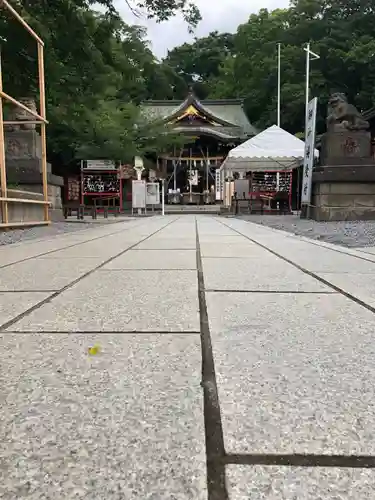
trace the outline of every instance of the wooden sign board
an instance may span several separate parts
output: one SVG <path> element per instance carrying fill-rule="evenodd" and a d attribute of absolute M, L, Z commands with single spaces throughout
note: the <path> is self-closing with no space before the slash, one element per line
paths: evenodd
<path fill-rule="evenodd" d="M 132 183 L 132 208 L 138 208 L 142 209 L 146 208 L 146 182 L 142 180 L 133 180 Z"/>

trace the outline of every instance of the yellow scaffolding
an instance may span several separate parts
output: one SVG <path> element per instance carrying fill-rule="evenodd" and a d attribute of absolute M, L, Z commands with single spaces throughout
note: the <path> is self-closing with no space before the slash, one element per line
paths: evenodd
<path fill-rule="evenodd" d="M 46 119 L 45 88 L 44 55 L 44 42 L 33 30 L 16 10 L 9 4 L 7 0 L 0 0 L 0 7 L 6 10 L 24 27 L 37 43 L 38 51 L 38 65 L 39 95 L 40 109 L 39 113 L 34 111 L 4 92 L 3 87 L 2 69 L 0 52 L 0 180 L 1 192 L 0 201 L 2 209 L 2 219 L 1 228 L 18 227 L 36 225 L 36 222 L 9 222 L 8 211 L 8 202 L 16 203 L 44 204 L 44 221 L 38 224 L 50 224 L 49 209 L 47 173 L 46 136 L 46 124 L 48 123 Z M 6 165 L 5 154 L 5 139 L 4 126 L 14 124 L 35 124 L 40 126 L 41 134 L 42 172 L 43 200 L 9 198 L 8 195 Z M 22 109 L 34 117 L 34 120 L 17 121 L 4 121 L 3 116 L 3 99 Z"/>

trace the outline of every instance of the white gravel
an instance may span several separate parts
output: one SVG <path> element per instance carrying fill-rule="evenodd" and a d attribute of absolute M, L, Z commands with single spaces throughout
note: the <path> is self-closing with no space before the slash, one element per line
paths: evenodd
<path fill-rule="evenodd" d="M 68 219 L 68 221 L 54 222 L 49 226 L 39 226 L 7 231 L 0 231 L 0 246 L 11 244 L 33 239 L 51 238 L 56 235 L 66 234 L 86 229 L 94 228 L 99 225 L 115 224 L 119 222 L 127 222 L 135 219 L 129 216 L 123 216 L 120 218 L 98 219 L 94 220 L 90 219 L 86 219 L 83 221 L 79 221 L 75 218 Z"/>
<path fill-rule="evenodd" d="M 242 215 L 237 218 L 259 224 L 310 238 L 348 247 L 358 247 L 375 246 L 375 221 L 357 221 L 323 222 L 302 219 L 297 215 Z"/>

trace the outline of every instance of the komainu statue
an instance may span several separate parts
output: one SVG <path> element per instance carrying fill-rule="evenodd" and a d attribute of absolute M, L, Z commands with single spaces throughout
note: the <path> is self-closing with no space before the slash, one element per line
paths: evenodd
<path fill-rule="evenodd" d="M 369 127 L 369 123 L 363 118 L 354 105 L 348 103 L 346 96 L 341 93 L 335 93 L 331 95 L 328 104 L 328 115 L 326 121 L 328 132 L 357 131 L 367 130 Z"/>
<path fill-rule="evenodd" d="M 26 121 L 30 120 L 32 121 L 36 119 L 29 113 L 21 108 L 14 106 L 8 114 L 7 120 L 12 121 Z M 24 124 L 16 125 L 18 124 L 11 125 L 7 125 L 7 131 L 28 130 L 35 130 L 36 125 L 32 123 L 28 124 Z M 24 98 L 19 98 L 19 101 L 33 111 L 37 112 L 37 109 L 35 99 L 26 97 Z"/>

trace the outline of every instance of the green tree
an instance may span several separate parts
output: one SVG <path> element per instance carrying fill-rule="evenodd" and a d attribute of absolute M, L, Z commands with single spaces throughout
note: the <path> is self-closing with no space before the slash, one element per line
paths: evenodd
<path fill-rule="evenodd" d="M 199 98 L 204 98 L 210 93 L 210 79 L 218 76 L 222 62 L 229 55 L 233 53 L 233 44 L 234 35 L 227 33 L 219 34 L 217 31 L 212 33 L 208 36 L 200 39 L 196 38 L 194 42 L 190 44 L 186 43 L 181 46 L 169 51 L 165 61 L 185 82 L 187 87 L 192 87 Z"/>
<path fill-rule="evenodd" d="M 104 15 L 92 11 L 89 6 L 92 2 L 81 0 L 56 0 L 52 3 L 41 0 L 25 0 L 15 5 L 29 23 L 43 39 L 46 45 L 45 58 L 48 129 L 48 153 L 50 161 L 63 165 L 68 163 L 83 154 L 104 157 L 115 154 L 117 158 L 128 157 L 131 151 L 145 150 L 144 138 L 149 136 L 148 144 L 155 143 L 157 135 L 155 131 L 143 130 L 142 136 L 133 128 L 140 114 L 136 106 L 141 100 L 167 94 L 173 95 L 173 85 L 169 80 L 172 70 L 158 64 L 144 39 L 144 30 L 124 24 L 113 9 L 112 2 L 101 1 L 109 9 Z M 37 95 L 36 44 L 25 30 L 11 17 L 0 19 L 0 36 L 2 42 L 4 87 L 8 93 L 17 97 Z M 167 140 L 159 126 L 161 146 Z"/>
<path fill-rule="evenodd" d="M 201 19 L 201 16 L 198 8 L 192 1 L 186 0 L 134 0 L 132 3 L 131 0 L 123 0 L 135 15 L 140 15 L 144 12 L 146 12 L 149 18 L 153 18 L 159 21 L 165 21 L 169 19 L 177 13 L 181 13 L 188 24 L 191 32 Z M 111 0 L 100 2 L 110 8 L 112 4 Z"/>
<path fill-rule="evenodd" d="M 210 97 L 233 97 L 240 96 L 246 98 L 246 107 L 250 118 L 261 126 L 267 126 L 276 122 L 277 76 L 277 42 L 282 44 L 281 102 L 282 110 L 282 126 L 295 133 L 304 129 L 305 74 L 305 53 L 302 48 L 310 41 L 313 49 L 321 58 L 311 63 L 310 84 L 311 95 L 320 97 L 318 129 L 323 132 L 327 98 L 332 91 L 341 91 L 362 110 L 372 106 L 375 99 L 374 82 L 375 70 L 373 31 L 372 22 L 375 11 L 375 1 L 364 2 L 360 1 L 338 0 L 334 3 L 323 0 L 295 0 L 289 8 L 270 12 L 264 9 L 250 17 L 248 22 L 239 27 L 234 38 L 234 51 L 221 64 L 219 75 L 210 82 Z"/>

